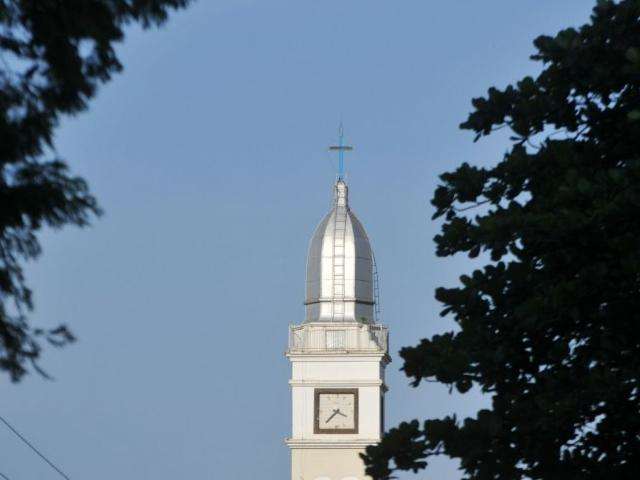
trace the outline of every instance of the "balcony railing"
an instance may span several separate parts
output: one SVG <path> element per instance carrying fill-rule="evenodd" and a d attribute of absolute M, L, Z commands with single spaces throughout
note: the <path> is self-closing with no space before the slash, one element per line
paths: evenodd
<path fill-rule="evenodd" d="M 387 352 L 388 346 L 388 330 L 384 325 L 366 324 L 345 325 L 335 324 L 310 324 L 294 325 L 290 326 L 288 352 L 293 353 L 318 352 L 335 352 L 339 351 L 352 352 Z"/>

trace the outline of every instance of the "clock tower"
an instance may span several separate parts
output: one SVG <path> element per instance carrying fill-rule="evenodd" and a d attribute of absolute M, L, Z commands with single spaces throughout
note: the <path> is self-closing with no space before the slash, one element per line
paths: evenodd
<path fill-rule="evenodd" d="M 349 207 L 348 189 L 341 172 L 335 185 L 332 208 L 317 227 L 309 246 L 306 282 L 306 318 L 302 323 L 290 326 L 287 356 L 293 366 L 290 384 L 292 395 L 292 435 L 286 440 L 291 452 L 291 480 L 365 480 L 364 465 L 359 456 L 367 446 L 380 441 L 383 430 L 385 382 L 384 371 L 388 361 L 388 331 L 377 319 L 374 275 L 375 263 L 369 240 L 363 227 Z"/>

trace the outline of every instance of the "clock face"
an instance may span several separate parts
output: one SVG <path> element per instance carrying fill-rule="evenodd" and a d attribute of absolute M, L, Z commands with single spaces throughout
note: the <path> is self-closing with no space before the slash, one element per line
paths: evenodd
<path fill-rule="evenodd" d="M 315 389 L 315 433 L 357 433 L 358 425 L 358 393 L 357 389 Z"/>

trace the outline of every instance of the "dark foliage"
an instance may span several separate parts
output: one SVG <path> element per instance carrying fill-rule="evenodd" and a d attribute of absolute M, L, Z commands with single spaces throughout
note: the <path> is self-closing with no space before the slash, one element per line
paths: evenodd
<path fill-rule="evenodd" d="M 444 227 L 435 240 L 439 257 L 465 253 L 472 258 L 484 253 L 492 259 L 485 267 L 461 278 L 459 288 L 438 288 L 436 298 L 445 305 L 441 315 L 451 315 L 461 329 L 421 341 L 417 346 L 402 348 L 403 370 L 417 387 L 423 379 L 448 384 L 463 394 L 475 385 L 492 398 L 491 408 L 461 422 L 454 417 L 404 423 L 389 432 L 379 446 L 368 448 L 365 457 L 369 474 L 378 479 L 390 478 L 394 471 L 425 469 L 431 455 L 443 454 L 460 460 L 465 479 L 636 479 L 640 470 L 640 0 L 598 1 L 589 24 L 535 39 L 536 54 L 531 58 L 544 63 L 543 72 L 536 78 L 528 77 L 502 91 L 492 87 L 485 98 L 473 99 L 474 110 L 461 128 L 476 132 L 476 140 L 504 126 L 511 130 L 513 145 L 495 168 L 479 168 L 465 164 L 452 173 L 445 173 L 432 201 Z"/>
<path fill-rule="evenodd" d="M 62 346 L 75 339 L 64 324 L 51 330 L 32 328 L 26 316 L 33 306 L 31 292 L 24 282 L 22 263 L 38 256 L 41 250 L 36 233 L 44 226 L 60 228 L 68 224 L 85 226 L 100 210 L 85 181 L 69 172 L 65 162 L 56 156 L 53 143 L 53 133 L 62 115 L 74 115 L 86 109 L 98 86 L 122 68 L 114 51 L 114 44 L 123 39 L 123 27 L 136 21 L 145 27 L 163 24 L 170 10 L 184 7 L 190 0 L 0 0 L 0 369 L 16 381 L 23 377 L 30 366 L 43 373 L 37 363 L 43 340 L 57 346 Z"/>

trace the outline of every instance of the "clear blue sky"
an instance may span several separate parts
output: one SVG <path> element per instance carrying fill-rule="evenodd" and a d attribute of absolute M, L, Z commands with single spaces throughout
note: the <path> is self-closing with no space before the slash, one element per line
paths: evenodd
<path fill-rule="evenodd" d="M 126 71 L 101 90 L 87 113 L 64 121 L 57 137 L 59 150 L 76 172 L 88 178 L 107 214 L 90 229 L 43 233 L 44 256 L 27 270 L 37 305 L 33 321 L 44 326 L 66 321 L 80 340 L 65 350 L 47 350 L 42 362 L 55 382 L 33 375 L 17 386 L 0 379 L 0 411 L 75 479 L 288 479 L 289 452 L 282 442 L 290 430 L 289 366 L 284 356 L 288 324 L 303 320 L 304 271 L 307 243 L 315 226 L 328 209 L 335 164 L 327 151 L 342 116 L 348 140 L 357 147 L 348 164 L 352 206 L 369 232 L 380 267 L 384 321 L 391 329 L 393 362 L 389 367 L 388 426 L 410 418 L 473 414 L 484 402 L 477 393 L 450 397 L 446 388 L 432 384 L 413 390 L 399 370 L 398 348 L 453 326 L 450 320 L 440 318 L 434 287 L 455 284 L 458 275 L 474 266 L 466 259 L 436 259 L 432 239 L 438 228 L 428 203 L 440 173 L 461 163 L 488 164 L 496 162 L 509 144 L 504 136 L 474 144 L 472 134 L 457 129 L 470 110 L 471 98 L 535 72 L 540 68 L 528 60 L 534 36 L 585 22 L 594 2 L 586 0 L 401 1 L 200 0 L 159 31 L 130 30 L 119 51 Z M 56 479 L 56 474 L 0 426 L 0 471 L 13 480 Z M 431 478 L 445 480 L 460 478 L 453 461 L 436 461 Z"/>

